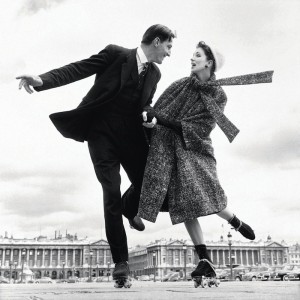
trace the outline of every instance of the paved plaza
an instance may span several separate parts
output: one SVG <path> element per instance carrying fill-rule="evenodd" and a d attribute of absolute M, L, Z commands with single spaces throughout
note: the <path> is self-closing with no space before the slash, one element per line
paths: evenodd
<path fill-rule="evenodd" d="M 105 300 L 131 299 L 135 300 L 148 299 L 154 300 L 158 299 L 166 300 L 199 299 L 222 299 L 255 300 L 259 299 L 278 300 L 300 300 L 300 281 L 286 282 L 276 282 L 272 281 L 266 282 L 221 282 L 219 287 L 194 288 L 193 282 L 144 282 L 134 281 L 131 289 L 115 289 L 112 282 L 104 283 L 87 283 L 65 284 L 0 284 L 0 299 L 3 300 L 67 300 L 94 300 L 98 299 Z"/>

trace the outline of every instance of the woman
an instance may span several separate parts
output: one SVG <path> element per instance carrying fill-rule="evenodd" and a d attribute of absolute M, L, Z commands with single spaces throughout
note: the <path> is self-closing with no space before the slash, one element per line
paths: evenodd
<path fill-rule="evenodd" d="M 255 235 L 251 227 L 237 218 L 232 212 L 227 209 L 227 199 L 218 179 L 216 169 L 216 161 L 211 143 L 210 134 L 217 122 L 231 142 L 239 130 L 223 115 L 223 111 L 227 100 L 224 90 L 216 83 L 214 72 L 222 67 L 223 58 L 221 54 L 207 46 L 204 42 L 199 42 L 191 60 L 191 76 L 176 81 L 164 92 L 155 105 L 153 110 L 148 111 L 148 121 L 156 116 L 157 124 L 152 133 L 150 149 L 142 189 L 138 216 L 149 221 L 155 222 L 157 215 L 159 211 L 169 211 L 172 223 L 176 224 L 184 222 L 187 230 L 193 242 L 200 261 L 197 267 L 192 273 L 192 277 L 203 276 L 215 277 L 214 267 L 206 247 L 202 230 L 197 218 L 201 216 L 216 214 L 227 221 L 245 237 L 251 240 L 255 240 Z"/>

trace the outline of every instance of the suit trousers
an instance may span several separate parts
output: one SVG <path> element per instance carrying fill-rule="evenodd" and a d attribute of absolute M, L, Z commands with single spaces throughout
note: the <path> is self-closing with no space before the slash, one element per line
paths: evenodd
<path fill-rule="evenodd" d="M 146 163 L 148 151 L 148 145 L 145 138 L 141 119 L 137 117 L 127 117 L 116 115 L 111 115 L 95 122 L 90 131 L 88 142 L 89 151 L 94 167 L 96 175 L 102 186 L 106 235 L 110 246 L 114 263 L 124 261 L 128 261 L 128 254 L 127 237 L 124 227 L 122 215 L 130 219 L 137 215 L 141 188 L 142 184 L 144 171 Z M 120 188 L 121 182 L 120 169 L 121 164 L 134 188 L 136 195 L 124 204 L 122 201 Z"/>

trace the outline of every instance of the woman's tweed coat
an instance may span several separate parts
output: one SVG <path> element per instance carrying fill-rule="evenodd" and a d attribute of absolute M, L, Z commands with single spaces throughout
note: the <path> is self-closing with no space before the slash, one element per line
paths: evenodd
<path fill-rule="evenodd" d="M 203 86 L 193 75 L 181 79 L 173 83 L 160 97 L 154 107 L 156 112 L 167 119 L 181 121 L 183 136 L 176 134 L 173 130 L 163 126 L 157 125 L 152 132 L 151 143 L 144 178 L 139 208 L 138 216 L 154 223 L 160 211 L 169 211 L 172 223 L 176 224 L 202 216 L 217 213 L 226 208 L 227 198 L 219 182 L 216 169 L 216 162 L 210 136 L 211 132 L 217 123 L 204 103 L 203 98 L 213 99 L 223 112 L 227 99 L 225 93 L 220 86 Z M 210 79 L 215 80 L 214 76 Z"/>

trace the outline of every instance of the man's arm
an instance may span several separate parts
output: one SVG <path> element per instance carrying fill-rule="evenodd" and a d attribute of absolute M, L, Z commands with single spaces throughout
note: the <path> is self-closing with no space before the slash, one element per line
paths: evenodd
<path fill-rule="evenodd" d="M 90 58 L 75 62 L 57 69 L 52 70 L 46 73 L 42 74 L 38 76 L 30 75 L 22 75 L 17 77 L 17 79 L 21 79 L 19 86 L 20 90 L 23 86 L 27 92 L 31 94 L 34 91 L 29 87 L 32 86 L 36 91 L 40 91 L 57 87 L 65 85 L 88 77 L 97 73 L 100 74 L 105 71 L 110 64 L 113 60 L 113 46 L 109 45 L 98 54 L 90 57 Z"/>

